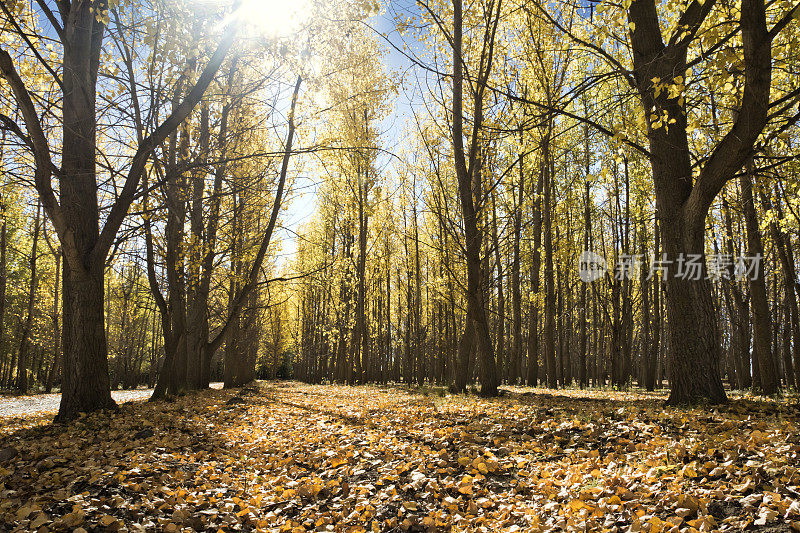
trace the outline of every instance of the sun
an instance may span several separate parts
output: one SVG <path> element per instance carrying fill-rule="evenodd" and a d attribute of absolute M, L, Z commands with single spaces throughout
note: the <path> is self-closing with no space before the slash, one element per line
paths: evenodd
<path fill-rule="evenodd" d="M 239 9 L 239 18 L 254 31 L 273 38 L 285 37 L 290 36 L 299 31 L 310 18 L 312 9 L 312 0 L 244 0 Z"/>

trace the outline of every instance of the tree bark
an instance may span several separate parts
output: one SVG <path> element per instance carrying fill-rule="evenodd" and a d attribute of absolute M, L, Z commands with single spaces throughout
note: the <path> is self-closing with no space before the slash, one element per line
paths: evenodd
<path fill-rule="evenodd" d="M 499 382 L 504 374 L 508 376 L 510 382 L 512 378 L 516 380 L 514 369 L 515 360 L 513 354 L 509 354 L 506 360 L 505 345 L 505 296 L 503 288 L 503 267 L 497 226 L 498 228 L 495 193 L 491 192 L 492 210 L 492 243 L 495 253 L 495 261 L 497 269 L 496 283 L 497 285 L 497 312 L 496 355 L 497 365 L 500 370 Z"/>
<path fill-rule="evenodd" d="M 510 359 L 511 368 L 509 375 L 509 382 L 513 384 L 517 383 L 518 378 L 523 378 L 522 373 L 523 350 L 522 337 L 522 303 L 520 271 L 520 246 L 525 179 L 524 154 L 519 155 L 519 174 L 518 193 L 514 207 L 514 227 L 511 274 L 512 320 L 512 339 Z"/>
<path fill-rule="evenodd" d="M 55 375 L 59 372 L 61 359 L 61 348 L 60 344 L 61 340 L 60 329 L 59 304 L 59 290 L 61 278 L 61 266 L 63 262 L 63 257 L 59 248 L 55 254 L 56 266 L 53 308 L 51 316 L 54 334 L 53 361 L 47 376 L 47 380 L 45 390 L 46 393 L 50 393 L 55 379 Z"/>

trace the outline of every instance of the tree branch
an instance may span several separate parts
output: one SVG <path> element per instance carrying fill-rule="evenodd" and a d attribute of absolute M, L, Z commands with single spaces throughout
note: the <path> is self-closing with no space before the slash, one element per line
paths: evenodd
<path fill-rule="evenodd" d="M 185 98 L 177 107 L 139 146 L 134 156 L 125 182 L 119 197 L 112 207 L 97 243 L 92 252 L 91 264 L 93 268 L 102 268 L 106 256 L 136 194 L 137 189 L 146 164 L 154 148 L 163 142 L 189 115 L 204 94 L 220 67 L 234 41 L 239 25 L 233 21 L 233 26 L 229 28 L 197 81 Z"/>
<path fill-rule="evenodd" d="M 60 206 L 56 198 L 52 187 L 51 178 L 54 166 L 50 155 L 49 146 L 29 92 L 16 70 L 11 57 L 5 50 L 0 49 L 0 74 L 9 84 L 23 116 L 30 141 L 30 146 L 33 152 L 35 165 L 34 180 L 36 188 L 43 205 L 55 228 L 64 247 L 65 258 L 70 262 L 70 267 L 79 271 L 83 268 L 73 236 L 66 223 Z"/>
<path fill-rule="evenodd" d="M 688 199 L 687 212 L 694 213 L 698 216 L 704 216 L 717 194 L 741 167 L 751 153 L 755 143 L 767 123 L 771 82 L 771 43 L 767 29 L 764 0 L 742 0 L 740 23 L 745 63 L 745 84 L 742 101 L 734 124 L 731 129 L 713 151 L 696 182 Z"/>

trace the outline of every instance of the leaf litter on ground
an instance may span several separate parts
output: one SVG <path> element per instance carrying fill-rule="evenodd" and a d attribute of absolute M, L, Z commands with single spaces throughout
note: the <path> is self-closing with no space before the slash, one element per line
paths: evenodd
<path fill-rule="evenodd" d="M 353 387 L 288 383 L 261 383 L 244 389 L 200 392 L 170 402 L 124 404 L 117 413 L 94 413 L 67 426 L 50 424 L 47 416 L 0 420 L 0 449 L 16 452 L 0 462 L 0 531 L 254 531 L 299 533 L 306 531 L 607 531 L 659 533 L 669 531 L 800 531 L 799 409 L 789 401 L 737 399 L 722 408 L 666 409 L 659 395 L 605 391 L 511 389 L 503 398 L 485 399 L 470 396 L 428 395 L 399 387 Z"/>

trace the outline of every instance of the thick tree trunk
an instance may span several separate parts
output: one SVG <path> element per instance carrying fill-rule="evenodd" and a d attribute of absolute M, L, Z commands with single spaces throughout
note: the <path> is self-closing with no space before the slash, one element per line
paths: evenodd
<path fill-rule="evenodd" d="M 204 257 L 208 242 L 204 239 L 203 204 L 205 189 L 205 172 L 196 170 L 191 177 L 191 188 L 192 194 L 189 214 L 191 239 L 188 246 L 187 283 L 186 343 L 188 363 L 187 367 L 186 388 L 192 390 L 203 388 L 204 348 L 208 341 L 208 329 L 207 306 L 208 293 L 202 291 Z M 207 162 L 209 154 L 210 135 L 209 126 L 209 112 L 208 103 L 202 105 L 199 138 L 201 160 Z"/>
<path fill-rule="evenodd" d="M 62 380 L 62 397 L 57 420 L 62 421 L 72 419 L 81 412 L 88 412 L 103 408 L 115 409 L 116 405 L 110 394 L 106 339 L 104 325 L 104 286 L 102 274 L 95 273 L 75 272 L 65 260 L 63 271 L 63 326 L 62 341 L 64 346 Z"/>
<path fill-rule="evenodd" d="M 240 371 L 242 366 L 239 359 L 242 356 L 240 344 L 240 320 L 236 317 L 233 321 L 227 333 L 226 337 L 224 355 L 224 388 L 228 389 L 237 387 L 242 385 L 242 379 L 240 375 Z M 232 282 L 231 293 L 233 294 L 236 288 Z"/>
<path fill-rule="evenodd" d="M 677 278 L 673 268 L 666 277 L 668 334 L 670 347 L 669 376 L 671 390 L 668 404 L 692 403 L 707 400 L 713 403 L 726 402 L 726 397 L 719 371 L 721 356 L 720 334 L 709 280 L 705 278 L 705 268 L 701 280 Z M 705 265 L 703 228 L 696 228 L 692 231 L 686 231 L 684 221 L 676 219 L 673 212 L 666 208 L 660 208 L 664 249 L 668 257 L 677 257 L 682 254 L 698 254 Z"/>
<path fill-rule="evenodd" d="M 95 21 L 94 6 L 87 2 L 72 6 L 69 15 L 71 22 L 63 58 L 63 95 L 62 178 L 60 182 L 60 202 L 65 225 L 71 233 L 72 242 L 62 242 L 66 254 L 74 259 L 65 262 L 63 270 L 63 323 L 62 342 L 64 351 L 61 402 L 56 420 L 63 421 L 76 417 L 78 413 L 117 407 L 110 395 L 106 335 L 104 324 L 104 261 L 93 261 L 93 254 L 99 239 L 99 214 L 97 202 L 96 163 L 96 123 L 95 102 L 98 58 L 104 27 Z"/>
<path fill-rule="evenodd" d="M 255 288 L 250 293 L 248 297 L 248 307 L 243 314 L 243 320 L 245 336 L 244 337 L 245 345 L 240 348 L 240 357 L 241 365 L 240 369 L 241 383 L 243 385 L 251 382 L 255 379 L 258 354 L 262 330 L 262 322 L 259 318 L 259 308 L 260 292 L 259 288 Z M 280 346 L 280 325 L 273 330 L 277 335 L 275 339 L 276 349 Z M 278 363 L 281 364 L 280 357 L 282 353 L 278 352 Z M 278 316 L 276 320 L 280 321 L 282 317 Z"/>

